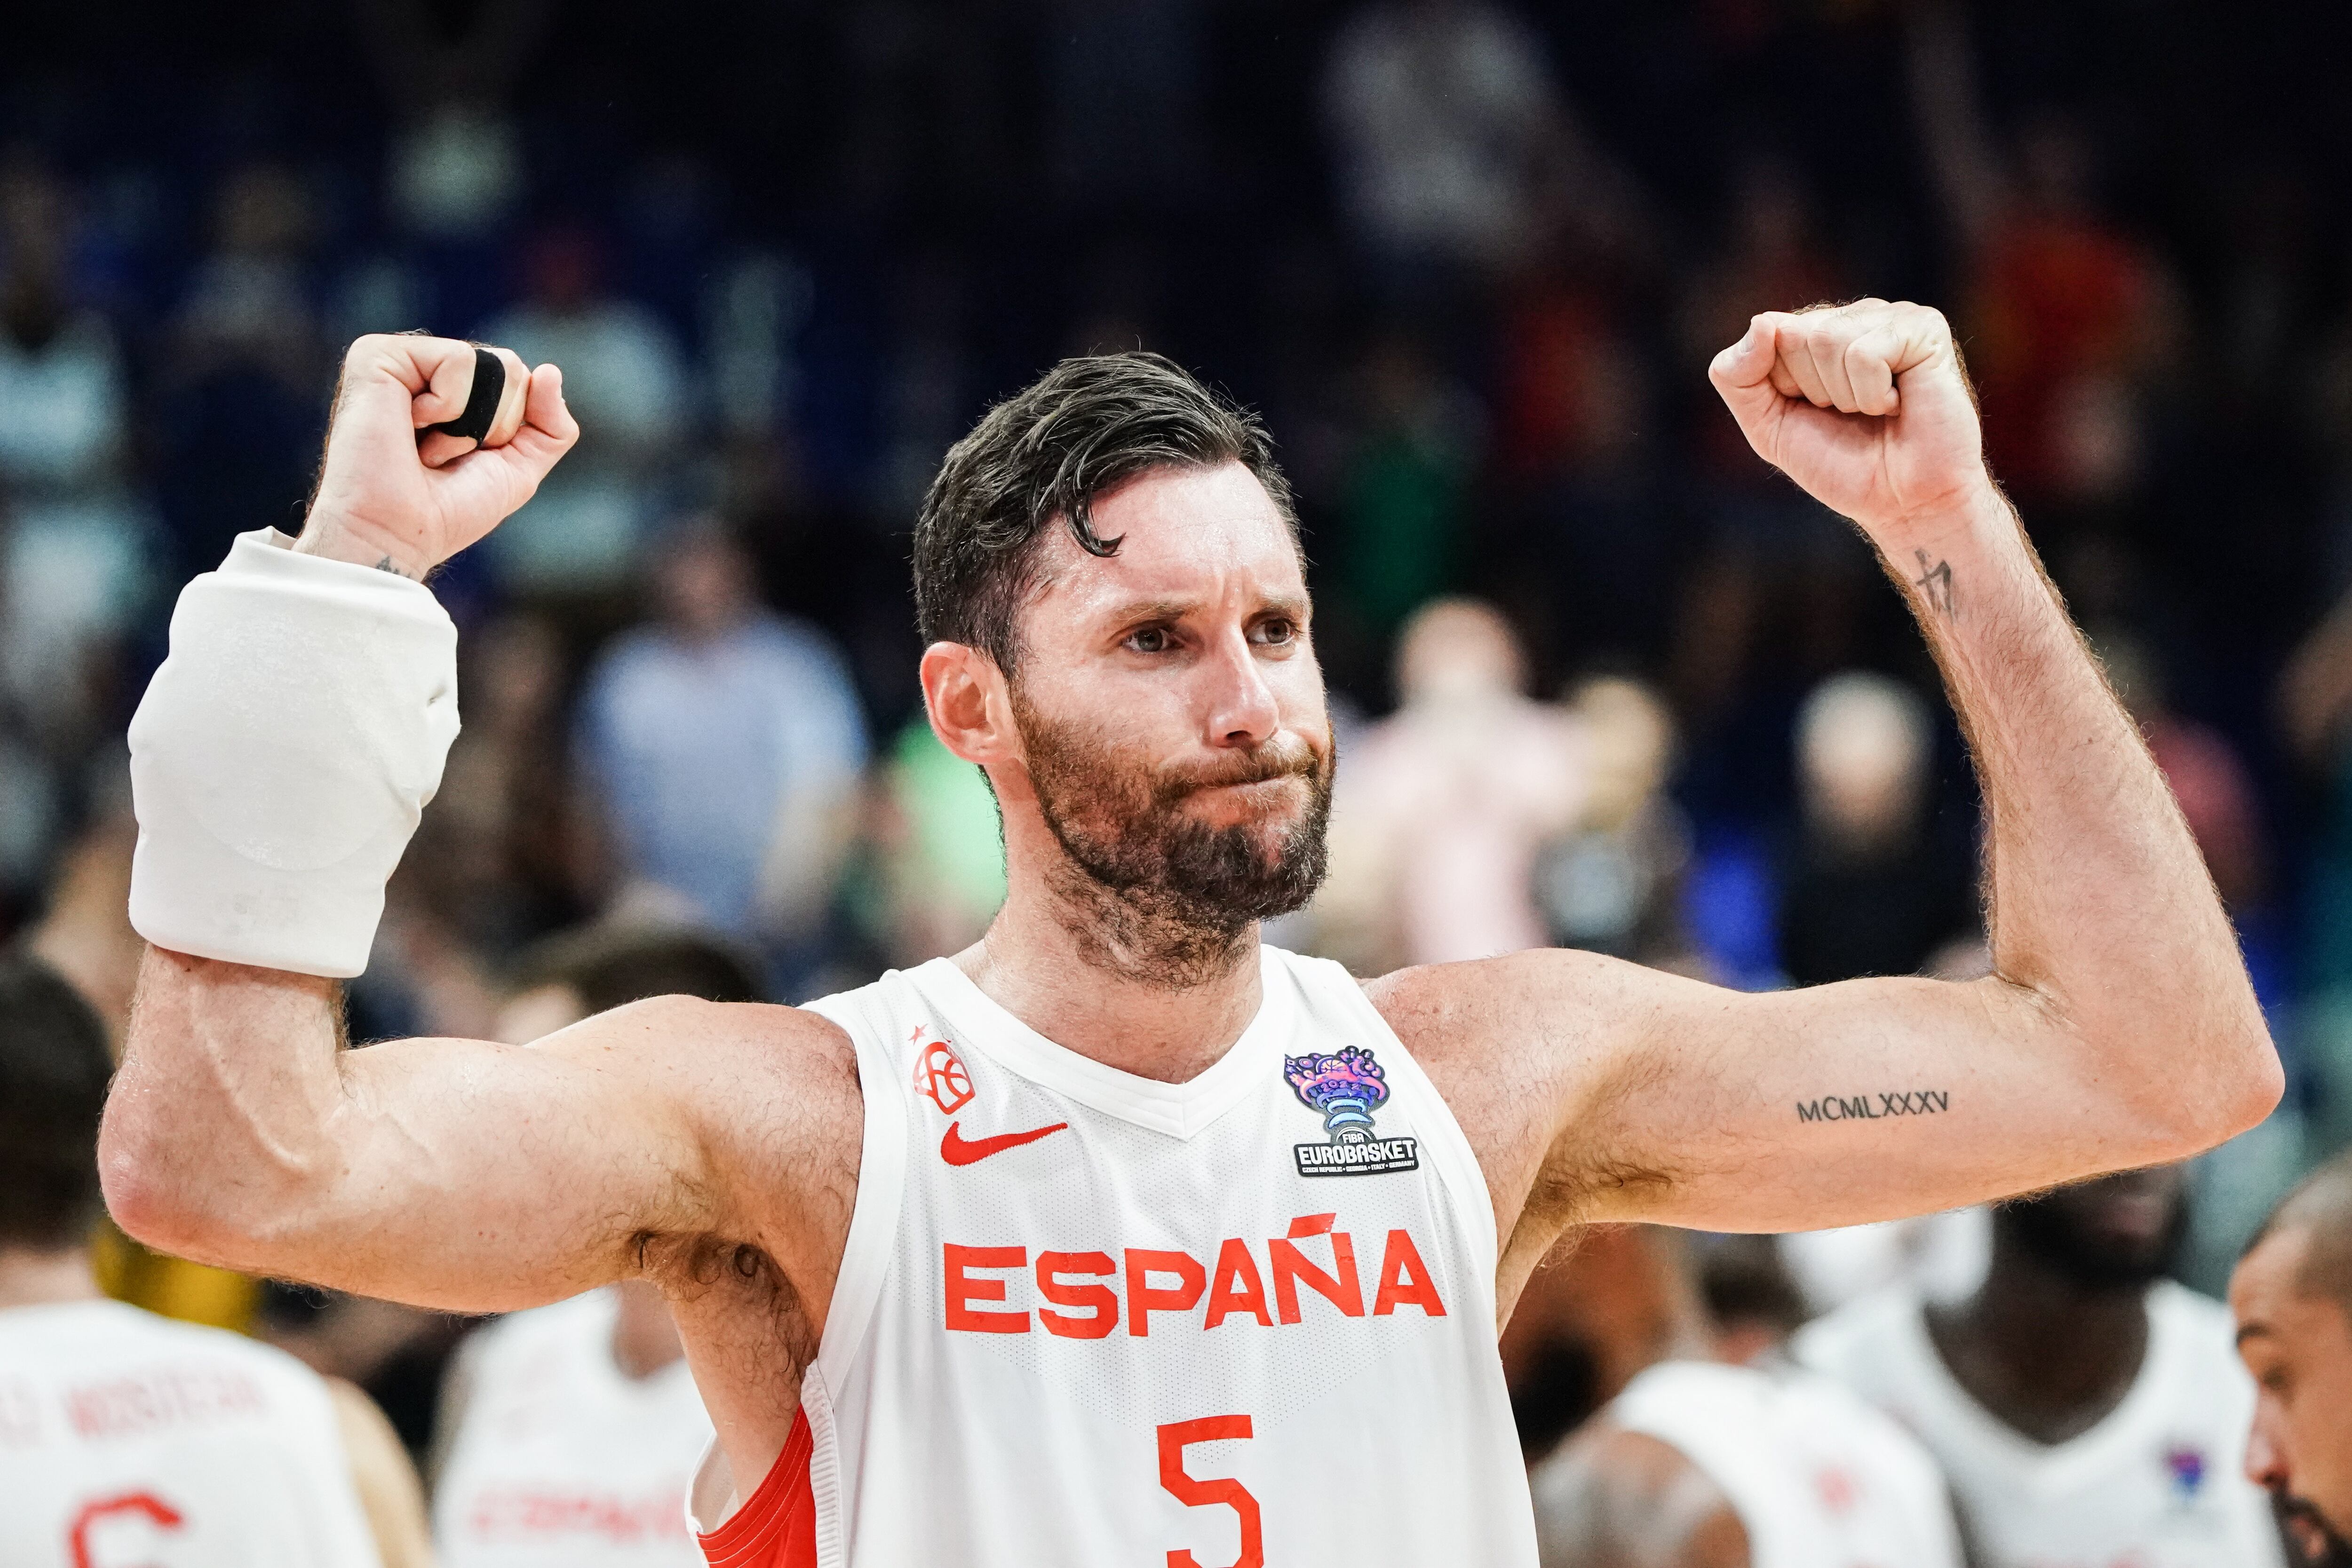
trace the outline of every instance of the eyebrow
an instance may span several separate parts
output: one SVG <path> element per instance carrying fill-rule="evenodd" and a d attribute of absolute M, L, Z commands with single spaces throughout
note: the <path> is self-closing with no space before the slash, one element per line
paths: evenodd
<path fill-rule="evenodd" d="M 1180 621 L 1202 608 L 1204 601 L 1196 598 L 1167 597 L 1133 601 L 1118 607 L 1109 618 L 1121 625 L 1157 621 Z M 1276 593 L 1267 595 L 1256 613 L 1277 613 L 1303 620 L 1307 612 L 1308 601 L 1303 594 Z"/>
<path fill-rule="evenodd" d="M 2258 1336 L 2273 1338 L 2273 1331 L 2267 1324 L 2257 1322 L 2242 1325 L 2237 1331 L 2234 1343 L 2242 1346 L 2248 1339 Z"/>

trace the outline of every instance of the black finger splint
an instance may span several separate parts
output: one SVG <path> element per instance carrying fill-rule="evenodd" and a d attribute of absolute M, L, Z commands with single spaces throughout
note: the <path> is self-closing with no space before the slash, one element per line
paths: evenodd
<path fill-rule="evenodd" d="M 424 427 L 430 433 L 440 433 L 472 440 L 478 444 L 490 430 L 497 414 L 504 389 L 506 373 L 503 361 L 490 350 L 477 346 L 475 373 L 467 402 L 459 417 Z"/>

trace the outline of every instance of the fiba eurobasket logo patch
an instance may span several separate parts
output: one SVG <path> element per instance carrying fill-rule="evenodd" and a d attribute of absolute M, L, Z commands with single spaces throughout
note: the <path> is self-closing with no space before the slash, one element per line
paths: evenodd
<path fill-rule="evenodd" d="M 1300 1102 L 1323 1116 L 1328 1141 L 1295 1145 L 1297 1167 L 1301 1176 L 1328 1176 L 1378 1174 L 1417 1169 L 1417 1141 L 1411 1136 L 1380 1137 L 1372 1113 L 1390 1096 L 1382 1071 L 1369 1050 L 1349 1046 L 1336 1053 L 1285 1058 L 1286 1076 Z"/>

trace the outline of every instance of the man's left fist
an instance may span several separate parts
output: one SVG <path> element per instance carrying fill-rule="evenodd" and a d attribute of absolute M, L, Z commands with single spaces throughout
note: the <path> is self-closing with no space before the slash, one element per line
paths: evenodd
<path fill-rule="evenodd" d="M 1948 327 L 1939 311 L 1913 304 L 1864 299 L 1851 304 L 1756 316 L 1742 339 L 1718 354 L 1710 365 L 1710 378 L 1757 453 L 1824 505 L 1858 523 L 1884 550 L 1896 550 L 1940 518 L 1958 514 L 1990 492 L 1976 410 Z"/>

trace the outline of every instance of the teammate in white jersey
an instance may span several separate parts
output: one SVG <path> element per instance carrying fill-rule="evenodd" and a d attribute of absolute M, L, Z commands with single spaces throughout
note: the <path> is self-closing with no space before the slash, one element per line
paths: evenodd
<path fill-rule="evenodd" d="M 327 1385 L 289 1355 L 223 1331 L 172 1322 L 101 1297 L 91 1274 L 86 1242 L 99 1208 L 94 1137 L 110 1065 L 102 1024 L 64 981 L 35 961 L 0 957 L 0 1562 L 11 1568 L 377 1568 L 380 1559 L 354 1485 Z"/>
<path fill-rule="evenodd" d="M 464 1405 L 434 1490 L 435 1534 L 443 1568 L 689 1568 L 702 1562 L 679 1506 L 696 1462 L 710 1441 L 710 1426 L 671 1330 L 668 1354 L 656 1364 L 623 1364 L 616 1347 L 628 1328 L 645 1335 L 643 1322 L 624 1322 L 621 1291 L 644 1288 L 632 1281 L 509 1317 L 468 1340 L 452 1370 L 452 1392 Z M 667 1325 L 658 1296 L 631 1314 Z"/>
<path fill-rule="evenodd" d="M 1983 463 L 1974 406 L 1946 324 L 1932 309 L 1870 301 L 1757 319 L 1711 374 L 1757 451 L 1872 538 L 1924 626 L 1978 750 L 1990 814 L 1992 977 L 1968 983 L 1886 978 L 1751 997 L 1580 952 L 1538 951 L 1354 982 L 1333 967 L 1261 951 L 1256 922 L 1303 904 L 1319 881 L 1334 754 L 1294 515 L 1263 427 L 1162 359 L 1135 353 L 1070 361 L 994 409 L 949 454 L 915 531 L 922 694 L 936 735 L 986 774 L 1001 807 L 1010 893 L 984 940 L 962 955 L 811 1009 L 640 1003 L 521 1049 L 441 1039 L 336 1051 L 336 977 L 363 968 L 387 876 L 435 786 L 455 719 L 454 630 L 420 580 L 518 507 L 577 435 L 556 372 L 445 340 L 371 336 L 347 355 L 319 489 L 299 543 L 263 531 L 182 593 L 171 645 L 131 728 L 140 842 L 131 915 L 150 946 L 132 1040 L 104 1129 L 110 1201 L 128 1231 L 176 1250 L 413 1301 L 477 1310 L 523 1307 L 631 1276 L 668 1295 L 719 1441 L 698 1511 L 725 1562 L 1245 1564 L 1401 1568 L 1433 1557 L 1526 1565 L 1535 1535 L 1492 1343 L 1528 1270 L 1571 1222 L 1636 1219 L 1723 1229 L 1817 1228 L 1943 1208 L 2200 1150 L 2266 1115 L 2281 1074 L 2227 924 L 2164 783 L 2087 656 Z"/>
<path fill-rule="evenodd" d="M 1704 1305 L 1672 1233 L 1650 1232 L 1643 1250 L 1664 1287 L 1670 1327 L 1659 1357 L 1636 1374 L 1604 1411 L 1535 1469 L 1531 1477 L 1544 1568 L 1960 1568 L 1959 1544 L 1940 1473 L 1926 1452 L 1889 1419 L 1829 1379 L 1788 1363 L 1773 1340 L 1720 1321 Z"/>
<path fill-rule="evenodd" d="M 1804 1329 L 1794 1343 L 1798 1356 L 1887 1412 L 1927 1444 L 1950 1481 L 1973 1556 L 1983 1568 L 2258 1568 L 2281 1562 L 2281 1544 L 2265 1496 L 2241 1473 L 2255 1390 L 2235 1358 L 2226 1309 L 2160 1277 L 2186 1220 L 2184 1177 L 2174 1166 L 2109 1177 L 1995 1211 L 1992 1261 L 1983 1284 L 1964 1301 L 1934 1305 L 1902 1286 L 1856 1302 Z"/>
<path fill-rule="evenodd" d="M 701 1563 L 680 1503 L 712 1433 L 666 1301 L 649 1284 L 635 1280 L 506 1319 L 471 1337 L 454 1362 L 442 1401 L 443 1456 L 435 1481 L 435 1520 L 444 1568 L 672 1568 Z M 517 960 L 510 995 L 497 1018 L 497 1038 L 520 1045 L 593 1014 L 650 996 L 683 995 L 722 1003 L 755 999 L 761 990 L 751 963 L 722 941 L 691 930 L 627 925 L 592 926 L 545 940 Z"/>

